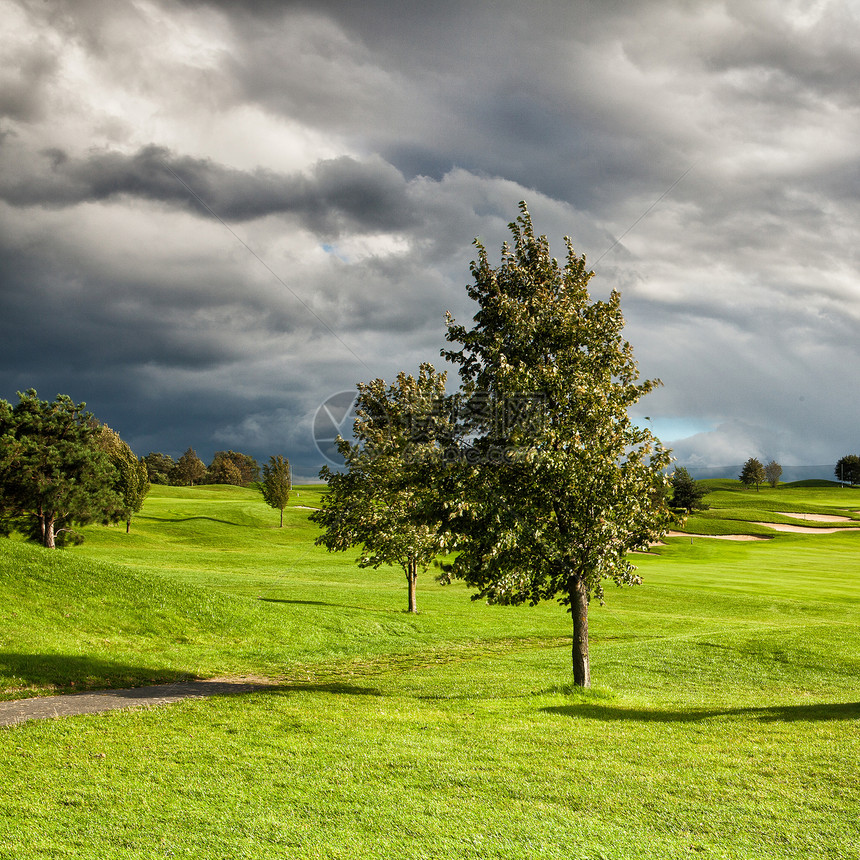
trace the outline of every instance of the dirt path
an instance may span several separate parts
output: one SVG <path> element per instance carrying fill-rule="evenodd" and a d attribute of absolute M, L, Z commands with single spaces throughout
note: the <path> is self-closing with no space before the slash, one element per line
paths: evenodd
<path fill-rule="evenodd" d="M 233 695 L 271 689 L 277 686 L 277 682 L 258 678 L 222 678 L 218 679 L 181 681 L 169 684 L 126 689 L 104 690 L 0 702 L 0 726 L 9 726 L 35 719 L 45 719 L 133 708 L 165 705 L 191 698 L 202 698 L 218 695 Z"/>

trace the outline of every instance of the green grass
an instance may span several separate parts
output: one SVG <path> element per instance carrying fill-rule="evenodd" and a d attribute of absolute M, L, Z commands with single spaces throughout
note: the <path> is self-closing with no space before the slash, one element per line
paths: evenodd
<path fill-rule="evenodd" d="M 128 536 L 121 527 L 88 529 L 84 546 L 55 553 L 9 541 L 0 542 L 3 637 L 0 670 L 8 698 L 108 680 L 115 684 L 186 675 L 266 674 L 283 680 L 273 692 L 188 702 L 166 708 L 29 723 L 0 732 L 0 858 L 94 857 L 403 858 L 858 858 L 860 791 L 860 533 L 776 535 L 767 543 L 677 538 L 637 560 L 645 585 L 609 591 L 607 606 L 590 612 L 594 690 L 575 694 L 565 687 L 569 676 L 569 618 L 558 605 L 503 609 L 469 601 L 466 589 L 419 580 L 419 616 L 405 614 L 405 578 L 394 570 L 358 571 L 352 555 L 329 555 L 315 547 L 306 510 L 288 509 L 284 528 L 251 490 L 155 488 Z M 742 532 L 775 511 L 840 512 L 860 510 L 860 492 L 823 486 L 744 491 L 725 481 L 705 500 L 713 507 L 694 522 Z M 302 488 L 297 504 L 313 504 L 311 488 Z"/>

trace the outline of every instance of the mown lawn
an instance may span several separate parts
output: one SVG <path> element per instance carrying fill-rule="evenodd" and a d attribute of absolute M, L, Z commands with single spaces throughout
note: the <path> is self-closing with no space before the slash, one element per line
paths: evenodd
<path fill-rule="evenodd" d="M 405 578 L 395 571 L 360 571 L 350 555 L 330 556 L 312 545 L 316 533 L 300 507 L 288 510 L 284 528 L 252 492 L 232 488 L 158 489 L 126 536 L 122 527 L 90 529 L 84 546 L 53 554 L 9 541 L 0 542 L 3 631 L 0 678 L 8 698 L 65 688 L 192 675 L 266 674 L 283 682 L 272 692 L 23 725 L 0 732 L 0 857 L 595 858 L 857 858 L 860 841 L 860 533 L 775 536 L 765 543 L 677 537 L 637 560 L 646 583 L 639 588 L 608 591 L 608 606 L 591 610 L 594 691 L 569 691 L 569 618 L 558 605 L 504 609 L 470 601 L 462 586 L 441 587 L 428 575 L 419 581 L 419 616 L 405 614 Z M 808 487 L 740 492 L 730 483 L 705 499 L 712 507 L 688 529 L 731 521 L 734 532 L 766 511 L 860 511 L 860 491 Z M 311 504 L 312 490 L 302 488 L 297 504 Z"/>

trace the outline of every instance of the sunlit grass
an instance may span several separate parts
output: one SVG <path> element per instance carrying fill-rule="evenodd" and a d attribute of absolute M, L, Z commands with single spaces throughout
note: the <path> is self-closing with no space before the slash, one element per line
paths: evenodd
<path fill-rule="evenodd" d="M 0 541 L 4 684 L 26 694 L 99 681 L 144 683 L 184 675 L 265 674 L 282 680 L 272 692 L 22 725 L 0 732 L 0 857 L 495 858 L 846 858 L 858 856 L 860 792 L 860 534 L 774 535 L 770 541 L 744 543 L 684 536 L 635 559 L 645 580 L 640 588 L 608 589 L 607 605 L 590 611 L 594 690 L 579 693 L 569 689 L 569 618 L 559 606 L 504 608 L 471 602 L 463 586 L 441 587 L 428 575 L 419 582 L 419 616 L 405 614 L 406 579 L 395 570 L 360 571 L 351 554 L 329 555 L 312 545 L 316 533 L 302 508 L 288 509 L 284 528 L 253 492 L 234 488 L 156 489 L 127 536 L 122 527 L 89 529 L 85 545 L 61 553 Z M 860 492 L 827 488 L 742 491 L 731 483 L 709 496 L 706 522 L 742 532 L 744 512 L 860 510 Z"/>

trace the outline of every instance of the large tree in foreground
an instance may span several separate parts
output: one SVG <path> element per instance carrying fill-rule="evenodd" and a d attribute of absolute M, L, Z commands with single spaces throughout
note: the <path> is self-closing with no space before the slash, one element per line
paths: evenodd
<path fill-rule="evenodd" d="M 593 274 L 567 241 L 568 256 L 563 267 L 552 256 L 545 236 L 536 236 L 525 203 L 520 203 L 520 216 L 510 225 L 514 246 L 503 245 L 500 266 L 491 267 L 485 248 L 476 240 L 480 260 L 472 265 L 474 283 L 467 290 L 479 307 L 470 330 L 448 319 L 448 340 L 460 347 L 442 354 L 460 367 L 469 453 L 457 476 L 449 505 L 459 553 L 450 571 L 478 589 L 475 597 L 509 605 L 556 598 L 573 613 L 572 678 L 577 686 L 590 686 L 588 611 L 590 599 L 603 600 L 606 579 L 621 585 L 641 582 L 627 554 L 663 537 L 672 517 L 666 503 L 668 452 L 648 430 L 632 424 L 627 410 L 659 382 L 640 381 L 630 345 L 621 337 L 624 323 L 617 291 L 606 301 L 590 301 L 587 285 Z"/>
<path fill-rule="evenodd" d="M 19 394 L 19 402 L 13 407 L 0 400 L 0 489 L 4 516 L 22 520 L 45 547 L 54 548 L 59 535 L 66 536 L 74 526 L 96 521 L 112 523 L 124 515 L 123 499 L 115 489 L 118 474 L 100 440 L 101 425 L 84 409 L 85 403 L 75 404 L 67 395 L 58 395 L 54 402 L 40 401 L 34 389 Z"/>
<path fill-rule="evenodd" d="M 448 545 L 448 537 L 441 523 L 441 508 L 435 482 L 442 467 L 443 448 L 450 435 L 450 416 L 445 395 L 446 375 L 437 373 L 431 364 L 422 364 L 418 378 L 401 373 L 390 387 L 381 379 L 358 385 L 353 432 L 355 443 L 338 437 L 337 447 L 345 462 L 344 471 L 334 471 L 324 466 L 319 475 L 328 484 L 329 492 L 322 497 L 322 508 L 309 517 L 325 530 L 315 542 L 331 551 L 343 551 L 355 546 L 360 546 L 359 567 L 400 566 L 406 575 L 408 590 L 407 611 L 417 612 L 416 579 Z"/>

